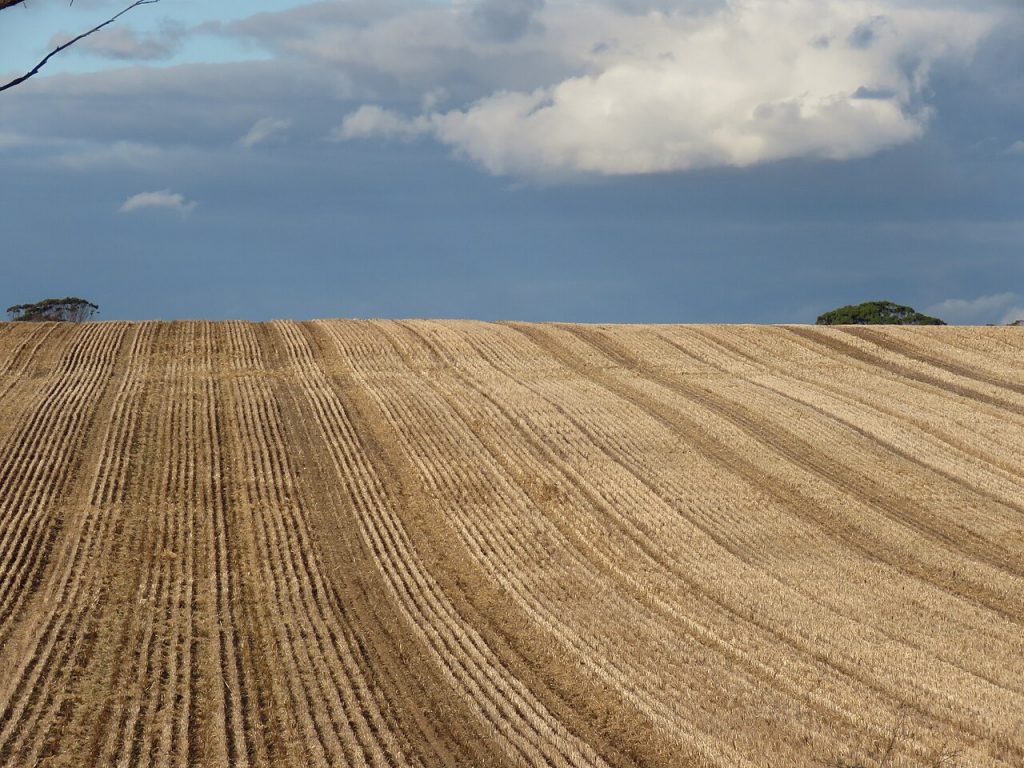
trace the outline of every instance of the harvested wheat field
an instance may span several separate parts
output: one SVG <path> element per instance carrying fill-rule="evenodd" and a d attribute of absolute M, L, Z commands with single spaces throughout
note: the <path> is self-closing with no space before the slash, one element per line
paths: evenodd
<path fill-rule="evenodd" d="M 1023 766 L 1024 744 L 1024 331 L 1011 328 L 844 328 L 720 326 L 592 326 L 426 322 L 325 321 L 304 323 L 0 324 L 0 766 Z"/>

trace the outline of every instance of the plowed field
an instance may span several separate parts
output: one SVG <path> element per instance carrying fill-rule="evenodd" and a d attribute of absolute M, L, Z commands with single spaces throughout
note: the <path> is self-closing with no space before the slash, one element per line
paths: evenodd
<path fill-rule="evenodd" d="M 581 326 L 448 322 L 324 321 L 305 323 L 0 324 L 0 765 L 5 766 L 745 766 L 1024 766 L 1024 330 L 1009 328 L 845 328 L 717 326 Z"/>

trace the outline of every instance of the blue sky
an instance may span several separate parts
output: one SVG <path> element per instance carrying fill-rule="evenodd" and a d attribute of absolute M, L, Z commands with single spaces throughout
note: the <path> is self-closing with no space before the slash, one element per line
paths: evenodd
<path fill-rule="evenodd" d="M 318 3 L 161 0 L 54 60 L 41 76 L 0 95 L 0 228 L 4 232 L 2 305 L 76 293 L 100 304 L 105 318 L 442 317 L 610 322 L 805 322 L 839 304 L 886 297 L 961 323 L 1004 322 L 1024 314 L 1024 15 L 1018 3 L 935 0 L 459 0 L 350 0 Z M 29 68 L 59 36 L 87 28 L 122 7 L 104 0 L 39 1 L 0 13 L 0 80 Z"/>

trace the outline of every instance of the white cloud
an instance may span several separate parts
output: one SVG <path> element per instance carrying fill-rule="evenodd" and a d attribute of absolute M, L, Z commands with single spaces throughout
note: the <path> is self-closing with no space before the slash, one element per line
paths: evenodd
<path fill-rule="evenodd" d="M 373 32 L 345 30 L 356 52 L 376 43 L 362 63 L 400 81 L 422 80 L 428 72 L 447 77 L 461 66 L 486 74 L 488 62 L 516 51 L 561 65 L 520 72 L 521 78 L 534 77 L 531 87 L 500 87 L 472 98 L 463 109 L 408 116 L 369 105 L 349 115 L 333 136 L 340 141 L 377 136 L 401 140 L 426 132 L 493 173 L 533 176 L 591 173 L 610 175 L 664 172 L 719 166 L 743 167 L 792 158 L 852 159 L 917 139 L 926 130 L 932 111 L 924 101 L 931 67 L 940 59 L 969 56 L 997 18 L 992 12 L 966 10 L 938 0 L 744 0 L 725 4 L 704 2 L 695 10 L 685 3 L 525 3 L 529 21 L 515 26 L 504 43 L 473 37 L 473 27 L 450 8 L 425 17 L 422 8 L 369 25 Z M 314 56 L 349 56 L 351 50 L 325 34 L 281 45 Z M 412 32 L 407 45 L 393 33 L 396 28 L 408 31 L 413 15 L 434 35 L 429 44 Z"/>
<path fill-rule="evenodd" d="M 983 324 L 998 321 L 1004 323 L 1017 319 L 1013 313 L 1022 313 L 1021 309 L 1013 307 L 1018 300 L 1017 294 L 1010 292 L 982 296 L 972 299 L 951 298 L 929 307 L 927 313 L 937 316 L 953 324 Z"/>
<path fill-rule="evenodd" d="M 180 49 L 189 31 L 183 25 L 165 22 L 158 31 L 144 35 L 129 27 L 123 26 L 109 27 L 81 41 L 74 50 L 80 53 L 89 53 L 105 58 L 126 61 L 152 61 L 169 59 Z M 50 42 L 51 47 L 56 47 L 69 41 L 74 35 L 63 33 L 53 36 Z"/>
<path fill-rule="evenodd" d="M 1007 154 L 1020 155 L 1024 155 L 1024 140 L 1020 140 L 1013 143 L 1007 150 Z"/>
<path fill-rule="evenodd" d="M 936 62 L 966 57 L 1000 17 L 990 1 L 971 4 L 951 0 L 467 0 L 350 0 L 309 4 L 277 13 L 260 13 L 243 20 L 203 25 L 202 34 L 222 35 L 271 55 L 266 61 L 168 68 L 128 67 L 89 77 L 57 75 L 35 81 L 30 90 L 59 98 L 51 122 L 78 136 L 101 134 L 109 148 L 84 147 L 59 162 L 75 168 L 113 164 L 146 168 L 177 161 L 151 152 L 152 136 L 186 147 L 205 137 L 249 149 L 286 135 L 287 123 L 266 115 L 303 113 L 304 124 L 314 125 L 341 101 L 347 106 L 325 118 L 339 123 L 328 135 L 335 142 L 375 138 L 402 141 L 428 136 L 492 173 L 552 180 L 581 173 L 609 175 L 666 172 L 708 167 L 743 167 L 793 158 L 849 159 L 866 156 L 921 137 L 931 120 L 929 73 Z M 139 89 L 153 93 L 157 110 L 105 109 Z M 223 135 L 225 125 L 252 126 L 244 136 Z M 29 111 L 29 101 L 12 99 L 12 110 Z"/>
<path fill-rule="evenodd" d="M 175 211 L 184 216 L 192 212 L 198 204 L 194 201 L 187 201 L 183 195 L 169 190 L 138 193 L 127 198 L 120 208 L 118 212 L 127 213 L 147 208 L 161 208 Z"/>
<path fill-rule="evenodd" d="M 251 149 L 257 145 L 273 139 L 279 139 L 293 125 L 290 119 L 266 118 L 258 119 L 247 133 L 239 139 L 238 145 L 246 149 Z"/>
<path fill-rule="evenodd" d="M 426 113 L 430 113 L 435 111 L 451 97 L 446 88 L 442 87 L 437 87 L 429 90 L 421 96 L 420 104 L 421 110 Z"/>
<path fill-rule="evenodd" d="M 1024 322 L 1024 306 L 1017 305 L 1013 307 L 1004 314 L 1000 322 L 1003 324 L 1012 324 L 1018 322 Z"/>
<path fill-rule="evenodd" d="M 67 150 L 54 154 L 49 161 L 54 165 L 74 171 L 87 171 L 99 168 L 122 167 L 137 169 L 154 168 L 165 162 L 169 151 L 156 145 L 125 141 L 119 141 L 106 145 L 99 145 L 82 142 L 70 142 Z"/>
<path fill-rule="evenodd" d="M 345 117 L 341 125 L 332 130 L 328 138 L 333 141 L 341 142 L 356 139 L 382 138 L 393 140 L 411 140 L 432 130 L 431 121 L 425 117 L 408 119 L 396 112 L 373 105 L 364 105 L 354 112 Z"/>

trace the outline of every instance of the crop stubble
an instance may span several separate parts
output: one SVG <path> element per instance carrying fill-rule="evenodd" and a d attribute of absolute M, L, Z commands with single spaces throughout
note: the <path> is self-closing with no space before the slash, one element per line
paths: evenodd
<path fill-rule="evenodd" d="M 844 759 L 866 765 L 929 765 L 956 752 L 962 765 L 1024 765 L 1024 345 L 1018 329 L 836 329 L 734 326 L 578 326 L 426 321 L 321 321 L 305 323 L 0 324 L 0 766 L 205 766 L 603 765 L 802 766 Z"/>

